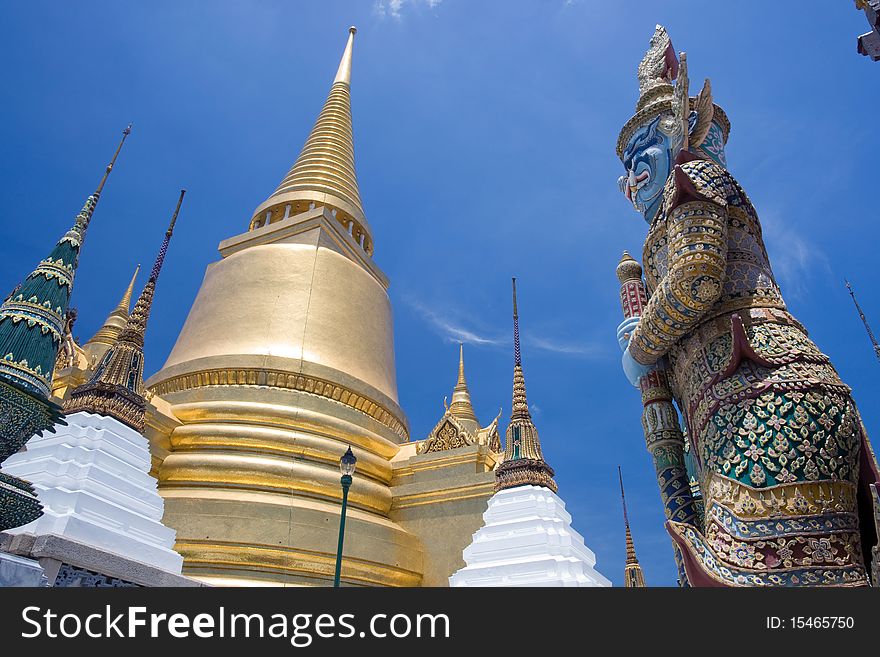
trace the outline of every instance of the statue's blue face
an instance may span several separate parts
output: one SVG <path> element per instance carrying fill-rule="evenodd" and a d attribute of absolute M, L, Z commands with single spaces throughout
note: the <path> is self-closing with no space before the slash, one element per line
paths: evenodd
<path fill-rule="evenodd" d="M 672 170 L 673 162 L 673 154 L 680 146 L 659 128 L 663 116 L 659 116 L 652 121 L 640 127 L 631 137 L 623 154 L 623 161 L 627 174 L 619 179 L 619 185 L 622 191 L 649 223 L 653 220 L 662 199 L 663 188 Z"/>

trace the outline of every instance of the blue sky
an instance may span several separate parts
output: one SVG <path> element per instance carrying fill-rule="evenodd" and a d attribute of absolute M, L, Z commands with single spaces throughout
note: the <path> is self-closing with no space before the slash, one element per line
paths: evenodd
<path fill-rule="evenodd" d="M 728 161 L 760 212 L 771 258 L 790 307 L 854 389 L 869 431 L 880 432 L 880 369 L 842 283 L 845 275 L 854 283 L 864 309 L 880 331 L 880 293 L 877 289 L 876 115 L 880 97 L 880 65 L 856 54 L 856 37 L 868 24 L 850 3 L 809 2 L 796 12 L 784 3 L 667 2 L 410 0 L 307 2 L 62 2 L 1 2 L 0 45 L 5 78 L 0 116 L 1 289 L 10 290 L 63 233 L 96 183 L 125 123 L 135 127 L 100 203 L 83 252 L 73 297 L 80 314 L 75 333 L 84 341 L 115 305 L 136 263 L 151 263 L 181 186 L 189 190 L 160 283 L 147 338 L 147 371 L 152 374 L 164 363 L 220 240 L 245 231 L 253 210 L 274 188 L 293 162 L 328 92 L 351 23 L 357 25 L 352 89 L 358 174 L 365 210 L 374 231 L 377 261 L 392 281 L 399 394 L 416 440 L 431 430 L 456 379 L 457 340 L 464 339 L 468 376 L 478 416 L 487 424 L 502 405 L 509 414 L 512 374 L 510 276 L 518 276 L 526 385 L 545 451 L 576 525 L 597 555 L 599 570 L 620 585 L 625 554 L 615 466 L 623 465 L 635 544 L 649 584 L 673 584 L 675 576 L 654 475 L 641 432 L 639 397 L 622 376 L 614 331 L 620 317 L 614 268 L 624 248 L 639 254 L 646 227 L 617 190 L 616 136 L 638 99 L 635 71 L 657 21 L 667 25 L 677 50 L 687 50 L 692 84 L 710 76 L 715 96 L 733 122 Z"/>

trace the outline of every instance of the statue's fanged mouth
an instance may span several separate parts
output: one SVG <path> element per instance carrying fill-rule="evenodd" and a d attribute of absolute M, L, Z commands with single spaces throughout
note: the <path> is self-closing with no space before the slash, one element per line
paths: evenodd
<path fill-rule="evenodd" d="M 648 171 L 644 171 L 637 175 L 636 175 L 630 170 L 624 192 L 628 200 L 634 202 L 635 193 L 646 183 L 650 175 Z"/>

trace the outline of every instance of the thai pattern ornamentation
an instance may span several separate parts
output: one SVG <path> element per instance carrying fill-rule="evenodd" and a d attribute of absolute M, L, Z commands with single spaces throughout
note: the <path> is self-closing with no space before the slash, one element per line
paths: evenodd
<path fill-rule="evenodd" d="M 487 446 L 493 453 L 500 453 L 502 449 L 498 429 L 498 423 L 501 413 L 500 409 L 498 415 L 488 427 L 481 427 L 473 408 L 465 376 L 463 350 L 461 343 L 457 384 L 453 389 L 452 404 L 448 404 L 444 398 L 444 414 L 426 438 L 417 444 L 417 454 L 444 451 L 477 444 Z"/>
<path fill-rule="evenodd" d="M 0 379 L 0 464 L 19 450 L 30 437 L 53 426 L 59 418 L 59 409 L 49 401 L 26 393 L 18 387 Z M 20 526 L 38 518 L 42 513 L 42 506 L 31 483 L 0 471 L 0 531 Z"/>
<path fill-rule="evenodd" d="M 80 588 L 138 588 L 142 586 L 129 581 L 99 573 L 69 564 L 63 563 L 60 567 L 54 582 L 51 586 L 61 588 L 73 587 Z"/>
<path fill-rule="evenodd" d="M 667 375 L 671 394 L 685 418 L 692 459 L 705 510 L 696 523 L 670 519 L 667 526 L 682 555 L 687 577 L 691 585 L 762 586 L 866 586 L 876 533 L 868 486 L 878 482 L 878 469 L 852 396 L 829 360 L 809 338 L 805 329 L 788 311 L 768 260 L 756 208 L 726 168 L 723 148 L 731 127 L 722 110 L 712 102 L 708 80 L 697 97 L 689 97 L 685 54 L 677 63 L 665 30 L 658 26 L 647 60 L 664 62 L 652 69 L 656 81 L 646 89 L 642 67 L 638 76 L 642 93 L 636 115 L 625 126 L 618 141 L 618 153 L 627 171 L 620 186 L 650 226 L 642 254 L 649 299 L 629 337 L 625 356 L 657 376 Z M 675 422 L 667 414 L 645 414 L 646 437 Z M 677 439 L 668 462 L 680 464 Z"/>
<path fill-rule="evenodd" d="M 876 535 L 880 535 L 880 494 L 878 494 L 878 485 L 874 484 L 870 486 L 871 494 L 871 498 L 874 510 L 874 523 Z M 880 544 L 876 544 L 872 550 L 872 580 L 874 586 L 880 586 Z"/>

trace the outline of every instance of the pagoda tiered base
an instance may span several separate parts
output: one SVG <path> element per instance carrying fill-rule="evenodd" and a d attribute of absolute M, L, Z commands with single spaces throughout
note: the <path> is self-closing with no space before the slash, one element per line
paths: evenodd
<path fill-rule="evenodd" d="M 464 550 L 463 555 L 466 566 L 450 576 L 450 585 L 456 587 L 500 587 L 535 586 L 607 587 L 612 583 L 594 568 L 596 561 L 594 553 L 585 545 L 583 537 L 571 527 L 571 518 L 562 499 L 548 488 L 530 485 L 525 485 L 499 491 L 490 498 L 487 511 L 483 514 L 484 524 L 474 535 L 472 543 Z"/>
<path fill-rule="evenodd" d="M 180 575 L 183 559 L 173 548 L 176 532 L 162 524 L 164 504 L 157 491 L 157 480 L 149 474 L 151 464 L 148 442 L 141 434 L 113 418 L 79 411 L 66 417 L 67 426 L 56 426 L 56 431 L 32 438 L 25 451 L 12 455 L 3 465 L 4 473 L 31 481 L 43 506 L 43 515 L 28 524 L 7 531 L 12 535 L 54 536 L 163 571 Z"/>

